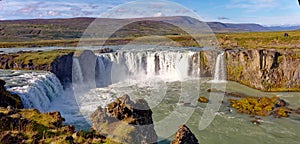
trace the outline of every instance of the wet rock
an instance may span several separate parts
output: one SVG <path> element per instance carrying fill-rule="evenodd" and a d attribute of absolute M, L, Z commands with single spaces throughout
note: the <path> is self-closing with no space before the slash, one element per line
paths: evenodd
<path fill-rule="evenodd" d="M 55 74 L 60 81 L 63 86 L 65 89 L 69 87 L 72 82 L 72 72 L 73 58 L 74 52 L 70 52 L 70 53 L 63 55 L 54 59 L 54 60 L 50 65 L 50 69 L 46 70 Z"/>
<path fill-rule="evenodd" d="M 198 141 L 194 134 L 193 134 L 187 126 L 183 125 L 181 126 L 180 126 L 177 132 L 176 132 L 174 140 L 170 143 L 172 144 L 198 144 Z"/>
<path fill-rule="evenodd" d="M 152 116 L 152 112 L 146 101 L 141 99 L 134 101 L 136 102 L 131 101 L 129 95 L 125 95 L 116 99 L 116 101 L 109 104 L 104 109 L 100 107 L 91 115 L 91 120 L 93 124 L 93 128 L 102 134 L 106 135 L 106 136 L 114 141 L 118 142 L 127 143 L 157 143 L 157 136 L 154 128 Z"/>
<path fill-rule="evenodd" d="M 300 108 L 299 108 L 293 111 L 295 112 L 293 113 L 300 114 Z"/>
<path fill-rule="evenodd" d="M 209 102 L 208 98 L 204 97 L 199 97 L 198 100 L 198 102 L 203 103 L 208 103 Z"/>
<path fill-rule="evenodd" d="M 101 49 L 94 51 L 97 53 L 108 53 L 113 52 L 113 50 L 109 48 L 105 48 Z"/>
<path fill-rule="evenodd" d="M 255 125 L 259 125 L 260 123 L 260 119 L 259 118 L 256 118 L 250 122 Z"/>

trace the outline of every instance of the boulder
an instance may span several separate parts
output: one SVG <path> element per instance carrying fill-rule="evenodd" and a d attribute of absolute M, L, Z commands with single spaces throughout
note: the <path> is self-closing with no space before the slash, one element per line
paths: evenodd
<path fill-rule="evenodd" d="M 146 101 L 140 99 L 133 102 L 128 95 L 125 95 L 120 98 L 117 98 L 116 101 L 109 104 L 104 108 L 100 107 L 91 115 L 91 120 L 93 124 L 92 128 L 93 128 L 102 134 L 106 136 L 114 141 L 124 143 L 157 143 L 157 136 L 154 128 L 152 116 L 152 112 Z"/>
<path fill-rule="evenodd" d="M 198 102 L 203 103 L 208 103 L 209 102 L 208 98 L 204 97 L 202 97 L 202 96 L 198 98 Z"/>
<path fill-rule="evenodd" d="M 183 126 L 180 126 L 177 132 L 176 132 L 174 140 L 170 143 L 172 144 L 198 144 L 198 140 L 197 139 L 193 133 L 191 131 L 186 125 L 181 125 Z"/>

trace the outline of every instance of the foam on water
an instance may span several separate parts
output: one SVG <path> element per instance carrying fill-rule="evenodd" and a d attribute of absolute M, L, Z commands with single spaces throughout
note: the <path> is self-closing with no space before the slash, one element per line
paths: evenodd
<path fill-rule="evenodd" d="M 47 111 L 50 105 L 52 100 L 56 97 L 60 96 L 63 92 L 63 88 L 59 80 L 54 74 L 46 72 L 21 71 L 5 71 L 1 70 L 1 74 L 0 78 L 3 79 L 7 82 L 7 90 L 8 90 L 19 95 L 25 108 L 35 108 L 43 112 Z"/>

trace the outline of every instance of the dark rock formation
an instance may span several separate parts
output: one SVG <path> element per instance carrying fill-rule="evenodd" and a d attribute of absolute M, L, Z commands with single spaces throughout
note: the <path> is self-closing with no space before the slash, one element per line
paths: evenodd
<path fill-rule="evenodd" d="M 131 101 L 128 95 L 125 95 L 120 98 L 117 98 L 116 101 L 109 104 L 104 109 L 100 107 L 91 115 L 91 120 L 93 124 L 93 128 L 110 138 L 114 141 L 118 142 L 127 143 L 157 143 L 157 136 L 154 127 L 152 117 L 152 112 L 150 108 L 145 100 L 138 100 L 135 102 Z"/>
<path fill-rule="evenodd" d="M 78 58 L 80 65 L 83 77 L 83 79 L 84 83 L 88 84 L 95 85 L 95 72 L 97 57 L 94 53 L 95 52 L 88 50 L 84 50 L 78 57 Z"/>
<path fill-rule="evenodd" d="M 0 79 L 0 107 L 6 107 L 11 106 L 15 108 L 23 108 L 23 105 L 20 97 L 16 94 L 12 94 L 8 91 L 5 88 L 6 81 L 5 83 L 5 81 Z"/>
<path fill-rule="evenodd" d="M 96 53 L 108 53 L 113 52 L 113 49 L 107 48 L 104 48 L 94 51 Z"/>
<path fill-rule="evenodd" d="M 177 132 L 176 132 L 174 140 L 170 143 L 172 144 L 198 144 L 198 141 L 194 134 L 193 134 L 187 126 L 183 125 L 181 126 L 180 126 Z"/>
<path fill-rule="evenodd" d="M 245 85 L 264 91 L 300 91 L 300 51 L 291 49 L 289 50 L 260 49 L 255 49 L 233 50 L 230 49 L 226 50 L 227 72 L 227 76 L 228 80 L 236 81 Z"/>
<path fill-rule="evenodd" d="M 64 88 L 65 88 L 69 87 L 72 82 L 72 73 L 73 55 L 75 53 L 68 53 L 70 54 L 63 55 L 59 57 L 56 58 L 50 65 L 50 71 L 55 74 L 60 81 Z"/>

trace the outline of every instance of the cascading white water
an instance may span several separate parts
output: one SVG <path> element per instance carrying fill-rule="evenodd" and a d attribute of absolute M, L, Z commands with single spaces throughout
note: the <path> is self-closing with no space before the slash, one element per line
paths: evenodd
<path fill-rule="evenodd" d="M 49 107 L 51 103 L 52 100 L 56 97 L 62 94 L 63 90 L 63 88 L 59 80 L 54 74 L 50 73 L 26 73 L 19 76 L 17 77 L 20 79 L 27 82 L 27 84 L 23 86 L 18 86 L 12 87 L 8 89 L 10 91 L 18 94 L 21 98 L 23 104 L 25 108 L 35 108 L 41 111 L 41 112 L 45 112 Z"/>
<path fill-rule="evenodd" d="M 83 82 L 83 77 L 82 72 L 79 61 L 77 58 L 73 58 L 72 73 L 72 82 L 75 83 L 79 83 L 79 84 Z"/>
<path fill-rule="evenodd" d="M 217 59 L 215 67 L 214 78 L 212 82 L 225 82 L 226 80 L 226 76 L 225 65 L 223 57 L 224 53 L 225 52 L 221 53 L 217 56 Z"/>
<path fill-rule="evenodd" d="M 119 52 L 111 53 L 99 54 L 98 56 L 96 70 L 96 82 L 98 86 L 104 86 L 124 80 L 129 78 L 134 79 L 143 79 L 159 77 L 165 80 L 170 80 L 174 81 L 179 80 L 183 80 L 191 76 L 197 76 L 199 73 L 199 66 L 193 63 L 194 55 L 198 52 L 192 51 L 117 51 Z"/>

